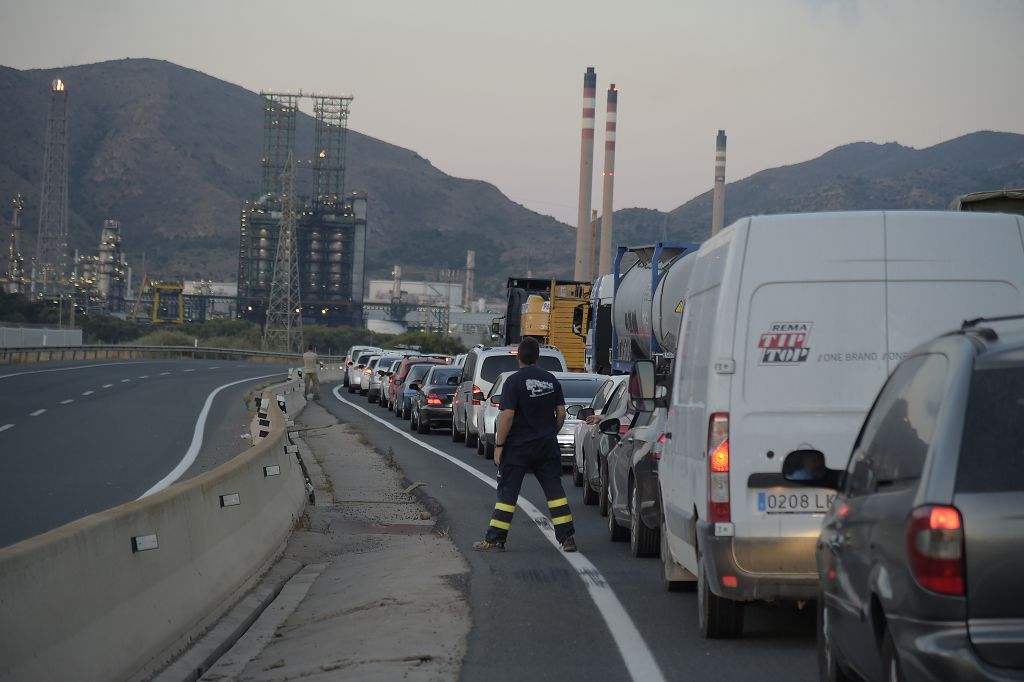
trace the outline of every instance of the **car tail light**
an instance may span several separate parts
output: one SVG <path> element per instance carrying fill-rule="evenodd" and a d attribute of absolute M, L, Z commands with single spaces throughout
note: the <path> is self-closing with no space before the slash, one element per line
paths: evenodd
<path fill-rule="evenodd" d="M 482 390 L 478 386 L 474 385 L 472 387 L 472 405 L 479 405 L 484 398 Z"/>
<path fill-rule="evenodd" d="M 666 440 L 666 436 L 663 432 L 651 446 L 650 452 L 650 456 L 652 460 L 660 461 Z"/>
<path fill-rule="evenodd" d="M 371 375 L 372 371 L 370 368 L 368 368 L 364 370 L 364 374 L 367 375 Z"/>
<path fill-rule="evenodd" d="M 906 534 L 907 552 L 912 574 L 919 584 L 932 591 L 948 595 L 961 596 L 965 595 L 965 566 L 963 525 L 959 511 L 953 506 L 928 505 L 914 509 L 908 521 Z"/>
<path fill-rule="evenodd" d="M 729 418 L 728 413 L 713 413 L 709 421 L 708 435 L 709 470 L 708 491 L 708 520 L 712 522 L 729 522 L 731 517 L 729 478 L 730 463 L 729 450 Z"/>
<path fill-rule="evenodd" d="M 427 396 L 426 403 L 429 405 L 439 405 L 443 404 L 441 398 L 434 394 L 430 394 Z"/>
<path fill-rule="evenodd" d="M 630 421 L 623 421 L 619 427 L 619 434 L 622 435 L 626 434 L 630 429 Z"/>
<path fill-rule="evenodd" d="M 350 360 L 345 363 L 349 366 L 350 366 L 354 363 Z"/>

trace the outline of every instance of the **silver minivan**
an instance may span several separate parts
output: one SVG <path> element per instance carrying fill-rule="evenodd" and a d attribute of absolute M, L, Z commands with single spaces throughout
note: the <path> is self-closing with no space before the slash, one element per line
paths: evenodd
<path fill-rule="evenodd" d="M 467 447 L 475 447 L 478 440 L 476 410 L 501 373 L 519 369 L 517 346 L 491 347 L 477 346 L 470 350 L 466 356 L 461 382 L 455 396 L 453 408 L 452 440 L 456 442 L 464 441 Z M 553 372 L 562 372 L 567 371 L 565 360 L 561 352 L 557 348 L 550 346 L 542 346 L 536 367 Z"/>

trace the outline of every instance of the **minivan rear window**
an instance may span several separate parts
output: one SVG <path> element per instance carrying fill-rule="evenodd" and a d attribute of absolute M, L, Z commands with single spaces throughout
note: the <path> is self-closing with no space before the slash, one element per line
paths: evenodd
<path fill-rule="evenodd" d="M 957 472 L 956 488 L 957 492 L 979 492 L 1024 491 L 1024 367 L 1001 367 L 974 371 L 971 380 Z"/>
<path fill-rule="evenodd" d="M 484 359 L 481 367 L 480 378 L 491 383 L 502 373 L 508 371 L 514 371 L 519 368 L 517 355 L 512 354 L 493 355 Z M 563 366 L 557 356 L 541 355 L 538 360 L 537 366 L 542 369 L 550 371 L 563 371 Z"/>

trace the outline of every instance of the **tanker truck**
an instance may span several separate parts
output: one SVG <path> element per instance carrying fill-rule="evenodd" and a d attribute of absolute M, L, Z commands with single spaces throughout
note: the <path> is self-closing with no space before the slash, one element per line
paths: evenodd
<path fill-rule="evenodd" d="M 600 279 L 588 306 L 578 308 L 574 322 L 580 334 L 586 329 L 589 370 L 609 374 L 629 373 L 636 359 L 669 360 L 673 354 L 684 305 L 683 296 L 692 262 L 687 256 L 699 249 L 699 244 L 658 242 L 651 246 L 618 247 L 612 276 Z"/>

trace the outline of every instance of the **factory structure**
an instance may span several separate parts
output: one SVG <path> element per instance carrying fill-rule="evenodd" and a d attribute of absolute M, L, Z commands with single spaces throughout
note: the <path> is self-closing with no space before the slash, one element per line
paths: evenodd
<path fill-rule="evenodd" d="M 261 163 L 263 170 L 260 196 L 244 205 L 241 215 L 238 266 L 237 308 L 240 316 L 264 326 L 269 318 L 276 321 L 292 311 L 271 309 L 283 306 L 281 296 L 271 296 L 274 282 L 297 282 L 297 289 L 288 298 L 301 320 L 311 324 L 362 326 L 367 200 L 365 194 L 345 193 L 345 162 L 347 123 L 352 96 L 261 92 L 264 108 L 264 148 Z M 294 149 L 299 100 L 312 100 L 315 122 L 315 144 L 310 161 L 301 160 Z M 294 258 L 278 259 L 278 246 L 286 209 L 291 202 L 294 206 L 294 230 L 286 232 L 295 243 Z M 311 171 L 308 185 L 294 181 L 296 197 L 285 196 L 285 177 L 290 158 L 298 159 L 291 164 L 294 174 Z M 278 273 L 275 279 L 275 266 L 278 262 L 298 272 Z"/>

